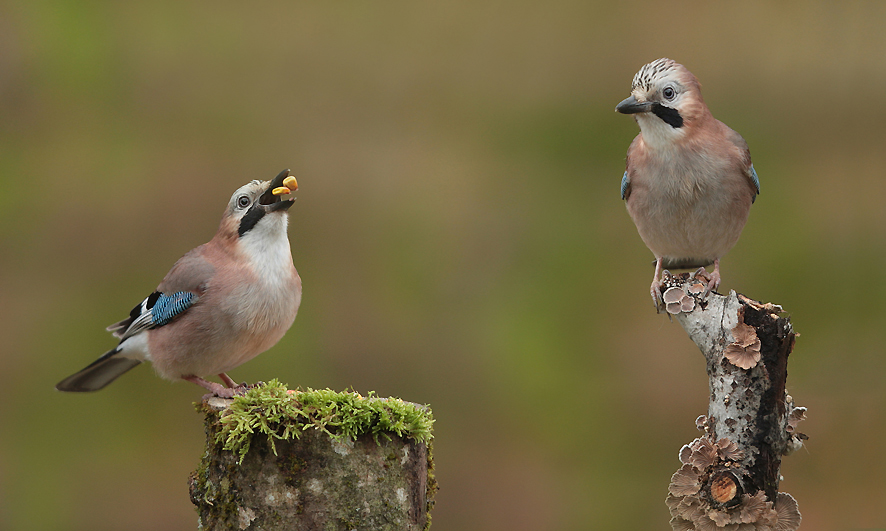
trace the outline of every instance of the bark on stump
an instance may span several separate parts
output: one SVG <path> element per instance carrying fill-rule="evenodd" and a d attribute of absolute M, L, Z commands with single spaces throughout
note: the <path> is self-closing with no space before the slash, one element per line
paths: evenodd
<path fill-rule="evenodd" d="M 788 319 L 780 306 L 756 302 L 732 291 L 726 296 L 713 293 L 702 299 L 703 286 L 698 279 L 686 274 L 665 279 L 663 295 L 667 310 L 683 327 L 705 356 L 710 389 L 709 411 L 695 421 L 704 434 L 682 448 L 679 456 L 683 466 L 673 475 L 667 500 L 673 529 L 688 530 L 694 529 L 746 531 L 793 530 L 799 528 L 800 516 L 796 502 L 789 494 L 778 492 L 781 458 L 799 448 L 806 436 L 796 431 L 797 423 L 804 418 L 806 409 L 794 406 L 792 397 L 786 393 L 787 364 L 796 336 Z"/>
<path fill-rule="evenodd" d="M 391 433 L 373 435 L 366 432 L 355 439 L 344 437 L 337 439 L 311 425 L 294 439 L 281 440 L 258 433 L 251 434 L 249 448 L 241 463 L 238 453 L 223 449 L 218 437 L 221 417 L 227 414 L 234 400 L 211 398 L 203 402 L 207 440 L 205 453 L 198 468 L 189 479 L 190 494 L 199 514 L 198 528 L 209 530 L 423 530 L 430 526 L 430 510 L 436 488 L 427 444 Z"/>

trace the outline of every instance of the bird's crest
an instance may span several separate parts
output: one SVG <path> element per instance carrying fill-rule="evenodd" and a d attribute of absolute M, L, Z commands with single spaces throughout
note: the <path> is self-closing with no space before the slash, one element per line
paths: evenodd
<path fill-rule="evenodd" d="M 677 68 L 678 63 L 668 58 L 661 58 L 647 64 L 642 67 L 633 78 L 632 87 L 632 91 L 640 88 L 644 91 L 649 91 L 651 87 L 653 80 L 668 71 Z"/>

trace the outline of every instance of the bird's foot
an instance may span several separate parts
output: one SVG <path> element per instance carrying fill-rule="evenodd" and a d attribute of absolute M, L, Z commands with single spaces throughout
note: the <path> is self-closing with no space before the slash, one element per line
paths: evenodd
<path fill-rule="evenodd" d="M 657 273 L 654 277 L 650 287 L 650 291 L 656 311 L 656 313 L 660 313 L 664 306 L 662 295 L 662 285 L 663 287 L 662 278 L 665 276 L 671 276 L 668 270 L 663 270 L 661 278 Z"/>
<path fill-rule="evenodd" d="M 245 384 L 239 385 L 235 384 L 229 388 L 217 383 L 208 381 L 202 378 L 195 376 L 189 376 L 182 379 L 186 380 L 200 386 L 210 391 L 207 395 L 204 395 L 204 399 L 212 397 L 229 398 L 244 395 L 247 389 Z M 228 376 L 225 383 L 234 383 Z"/>
<path fill-rule="evenodd" d="M 226 387 L 222 392 L 226 394 L 230 391 L 235 395 L 244 395 L 250 389 L 263 385 L 263 382 L 259 382 L 250 385 L 245 382 L 238 384 L 225 373 L 219 373 L 218 376 L 224 383 Z"/>
<path fill-rule="evenodd" d="M 702 295 L 702 299 L 706 299 L 710 292 L 715 290 L 719 287 L 721 280 L 718 264 L 716 262 L 713 272 L 709 273 L 706 271 L 704 267 L 700 267 L 692 276 L 699 279 L 703 280 L 706 285 L 705 290 Z"/>
<path fill-rule="evenodd" d="M 252 384 L 248 384 L 245 382 L 239 384 L 232 387 L 225 387 L 219 386 L 220 390 L 219 392 L 213 391 L 214 395 L 224 398 L 232 398 L 235 396 L 243 396 L 250 390 L 264 385 L 266 384 L 260 381 Z"/>
<path fill-rule="evenodd" d="M 216 388 L 211 389 L 212 392 L 204 395 L 204 399 L 212 397 L 216 397 L 230 399 L 234 398 L 236 396 L 244 396 L 247 388 L 239 386 L 232 388 L 225 387 L 215 383 Z"/>

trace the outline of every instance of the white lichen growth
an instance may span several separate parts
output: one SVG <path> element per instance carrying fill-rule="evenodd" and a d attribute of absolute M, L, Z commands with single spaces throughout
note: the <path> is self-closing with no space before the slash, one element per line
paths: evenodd
<path fill-rule="evenodd" d="M 786 393 L 785 400 L 785 405 L 789 412 L 787 422 L 786 430 L 790 437 L 782 455 L 789 455 L 803 447 L 805 441 L 809 437 L 805 434 L 797 431 L 797 427 L 800 422 L 806 419 L 806 413 L 807 409 L 804 407 L 795 407 L 791 396 Z"/>

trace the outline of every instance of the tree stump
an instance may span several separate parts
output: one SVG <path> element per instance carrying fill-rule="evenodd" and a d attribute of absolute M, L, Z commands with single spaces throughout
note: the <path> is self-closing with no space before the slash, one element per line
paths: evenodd
<path fill-rule="evenodd" d="M 429 409 L 395 399 L 365 398 L 353 393 L 325 392 L 328 396 L 306 400 L 304 396 L 282 388 L 269 400 L 259 392 L 234 399 L 208 398 L 197 408 L 205 414 L 206 450 L 198 468 L 189 479 L 191 498 L 199 513 L 199 530 L 421 530 L 430 528 L 430 512 L 436 487 L 429 445 L 432 419 Z M 323 403 L 327 397 L 347 397 L 346 403 Z M 283 407 L 280 403 L 291 398 L 291 403 Z"/>
<path fill-rule="evenodd" d="M 683 465 L 672 477 L 667 500 L 673 529 L 694 530 L 767 531 L 771 530 L 792 531 L 799 527 L 800 515 L 796 501 L 787 493 L 778 492 L 781 458 L 801 447 L 806 436 L 796 431 L 797 423 L 805 417 L 805 408 L 794 406 L 793 399 L 786 391 L 787 362 L 797 336 L 780 306 L 760 303 L 731 291 L 727 296 L 713 293 L 703 298 L 704 285 L 689 273 L 665 278 L 662 296 L 667 310 L 683 327 L 705 357 L 710 389 L 709 412 L 697 418 L 696 425 L 705 434 L 681 448 L 679 458 Z"/>

